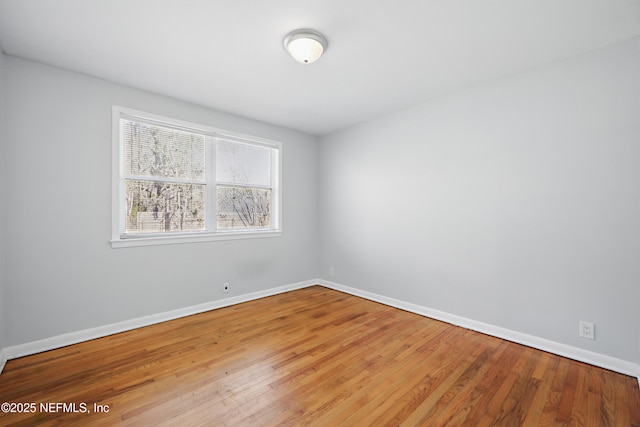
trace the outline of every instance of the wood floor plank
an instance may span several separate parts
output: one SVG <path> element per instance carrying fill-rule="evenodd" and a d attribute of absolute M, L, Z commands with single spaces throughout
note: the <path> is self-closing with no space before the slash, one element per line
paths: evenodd
<path fill-rule="evenodd" d="M 541 427 L 550 426 L 554 424 L 555 413 L 550 415 L 544 412 L 551 393 L 558 363 L 560 362 L 560 358 L 551 355 L 547 353 L 542 353 L 543 357 L 535 371 L 533 377 L 539 380 L 539 384 L 531 406 L 523 422 L 523 425 L 529 425 Z"/>
<path fill-rule="evenodd" d="M 142 426 L 146 425 L 285 426 L 423 425 L 434 426 L 534 426 L 577 425 L 640 427 L 640 392 L 636 379 L 325 288 L 316 286 L 190 316 L 10 361 L 0 376 L 0 402 L 37 403 L 34 413 L 0 413 L 0 426 Z M 88 413 L 68 412 L 75 408 L 87 403 Z M 53 404 L 51 412 L 41 408 L 40 404 Z M 54 405 L 67 405 L 65 410 Z"/>

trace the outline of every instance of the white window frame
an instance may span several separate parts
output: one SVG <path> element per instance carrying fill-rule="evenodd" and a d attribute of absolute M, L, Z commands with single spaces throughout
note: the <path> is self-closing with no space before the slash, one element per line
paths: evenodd
<path fill-rule="evenodd" d="M 113 248 L 212 241 L 272 237 L 282 236 L 282 193 L 281 188 L 282 146 L 280 142 L 233 132 L 119 106 L 112 106 L 112 238 L 110 242 Z M 205 231 L 197 231 L 161 233 L 151 233 L 128 235 L 124 234 L 126 215 L 125 205 L 124 140 L 121 119 L 135 120 L 205 135 L 207 145 L 206 150 L 213 153 L 207 157 L 206 185 L 213 189 L 209 191 L 205 209 Z M 216 138 L 272 148 L 271 197 L 271 227 L 267 229 L 250 229 L 216 230 L 216 209 L 215 142 Z"/>

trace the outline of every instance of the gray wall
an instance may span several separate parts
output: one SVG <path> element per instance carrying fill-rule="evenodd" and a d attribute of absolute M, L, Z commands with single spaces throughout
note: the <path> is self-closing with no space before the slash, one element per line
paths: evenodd
<path fill-rule="evenodd" d="M 5 259 L 4 255 L 5 249 L 5 235 L 4 231 L 5 225 L 5 218 L 4 211 L 5 209 L 4 184 L 6 180 L 5 169 L 5 161 L 6 157 L 5 152 L 4 121 L 4 67 L 5 57 L 0 49 L 0 353 L 5 346 L 6 323 L 5 314 L 5 301 L 4 297 L 5 275 Z"/>
<path fill-rule="evenodd" d="M 2 199 L 11 209 L 6 210 L 2 229 L 5 252 L 5 286 L 7 332 L 5 347 L 206 302 L 294 283 L 318 276 L 317 185 L 317 141 L 314 137 L 81 75 L 6 56 L 3 62 L 5 119 L 3 142 L 6 165 L 6 185 Z M 112 249 L 109 243 L 111 231 L 111 109 L 114 104 L 283 142 L 283 237 L 274 238 L 208 242 L 204 243 Z M 218 290 L 223 282 L 231 282 L 231 294 L 223 294 Z"/>
<path fill-rule="evenodd" d="M 522 75 L 477 87 L 324 137 L 320 149 L 321 276 L 334 282 L 543 338 L 638 363 L 640 312 L 640 58 L 637 39 L 535 69 Z M 579 320 L 596 322 L 596 341 L 578 338 Z M 329 267 L 335 267 L 335 277 L 329 277 Z"/>
<path fill-rule="evenodd" d="M 5 113 L 0 128 L 0 348 L 219 299 L 221 282 L 231 282 L 233 296 L 323 276 L 335 282 L 626 360 L 640 362 L 640 167 L 640 56 L 636 40 L 549 65 L 526 74 L 468 90 L 322 138 L 319 149 L 315 137 L 8 56 L 0 56 L 0 107 Z M 284 234 L 281 238 L 115 249 L 109 246 L 111 219 L 111 108 L 112 103 L 284 142 Z M 577 338 L 578 320 L 595 321 L 597 339 L 593 342 Z M 328 277 L 328 267 L 335 267 L 335 277 Z"/>

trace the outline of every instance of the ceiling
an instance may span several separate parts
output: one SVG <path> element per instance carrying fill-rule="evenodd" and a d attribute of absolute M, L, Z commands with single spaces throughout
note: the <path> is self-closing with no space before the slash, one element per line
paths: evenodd
<path fill-rule="evenodd" d="M 640 0 L 203 0 L 0 0 L 0 46 L 5 53 L 181 99 L 186 101 L 317 135 L 325 134 L 402 109 L 469 86 L 511 75 L 546 63 L 640 35 Z M 299 64 L 287 55 L 281 43 L 287 32 L 304 27 L 316 29 L 327 37 L 329 45 L 325 55 L 312 65 Z"/>

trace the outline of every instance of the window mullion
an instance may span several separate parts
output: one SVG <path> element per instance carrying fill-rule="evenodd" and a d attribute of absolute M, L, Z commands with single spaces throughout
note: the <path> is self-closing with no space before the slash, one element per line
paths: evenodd
<path fill-rule="evenodd" d="M 124 178 L 126 180 L 143 181 L 150 182 L 159 182 L 181 184 L 190 184 L 201 185 L 206 184 L 206 181 L 197 180 L 189 179 L 185 179 L 170 177 L 153 176 L 137 175 L 125 175 Z"/>
<path fill-rule="evenodd" d="M 270 185 L 265 185 L 246 183 L 238 183 L 218 181 L 217 180 L 216 185 L 220 187 L 231 187 L 255 189 L 261 189 L 272 190 L 274 186 Z"/>

